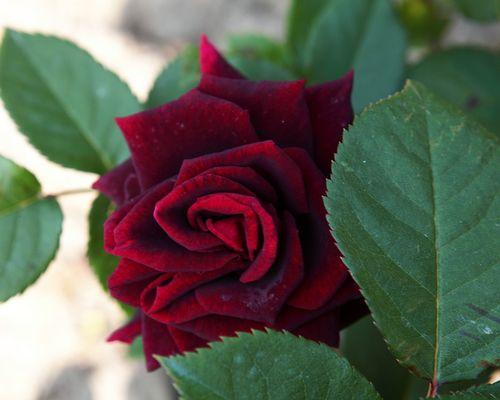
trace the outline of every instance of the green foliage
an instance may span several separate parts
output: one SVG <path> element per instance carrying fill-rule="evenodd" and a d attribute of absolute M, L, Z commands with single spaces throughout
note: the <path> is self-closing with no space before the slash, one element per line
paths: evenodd
<path fill-rule="evenodd" d="M 117 76 L 100 65 L 86 52 L 70 42 L 53 37 L 36 34 L 34 35 L 9 30 L 5 32 L 0 54 L 0 91 L 5 106 L 20 129 L 35 147 L 51 160 L 64 166 L 102 174 L 127 157 L 128 152 L 125 142 L 114 123 L 114 118 L 139 111 L 139 103 L 130 90 Z"/>
<path fill-rule="evenodd" d="M 62 213 L 56 200 L 52 198 L 42 198 L 40 194 L 40 185 L 36 178 L 27 170 L 0 155 L 0 297 L 0 301 L 4 301 L 16 294 L 21 293 L 41 275 L 54 257 L 58 247 L 62 226 Z"/>
<path fill-rule="evenodd" d="M 353 104 L 356 112 L 361 111 L 368 104 L 392 93 L 400 87 L 404 68 L 406 44 L 405 34 L 397 19 L 390 3 L 386 0 L 332 0 L 320 2 L 303 2 L 298 0 L 293 4 L 290 16 L 289 40 L 295 40 L 301 35 L 308 39 L 289 43 L 294 49 L 301 71 L 308 79 L 308 83 L 318 83 L 338 78 L 353 68 L 355 75 L 353 94 Z"/>
<path fill-rule="evenodd" d="M 156 80 L 149 94 L 146 104 L 148 108 L 159 106 L 176 99 L 197 85 L 200 78 L 200 71 L 198 53 L 198 47 L 193 45 L 188 45 L 174 60 L 170 62 L 160 74 Z"/>
<path fill-rule="evenodd" d="M 492 22 L 500 18 L 500 0 L 454 0 L 454 2 L 457 7 L 463 14 L 469 18 L 473 19 L 480 22 Z"/>
<path fill-rule="evenodd" d="M 109 214 L 113 211 L 113 207 L 109 200 L 104 195 L 99 195 L 93 202 L 88 218 L 89 234 L 89 239 L 87 249 L 87 257 L 94 273 L 105 292 L 108 292 L 107 280 L 118 264 L 118 258 L 108 253 L 104 249 L 104 232 L 103 225 Z M 123 303 L 119 303 L 126 314 L 130 316 L 134 314 L 134 309 Z"/>
<path fill-rule="evenodd" d="M 500 294 L 496 284 L 499 273 L 500 248 L 497 243 L 500 227 L 497 219 L 500 212 L 498 169 L 500 158 L 498 138 L 448 104 L 440 100 L 419 84 L 410 82 L 402 92 L 371 107 L 357 118 L 353 127 L 347 132 L 336 156 L 326 202 L 331 226 L 346 263 L 362 290 L 378 326 L 399 362 L 428 380 L 441 383 L 475 378 L 485 366 L 498 364 Z"/>
<path fill-rule="evenodd" d="M 290 334 L 271 331 L 265 333 L 254 331 L 253 334 L 243 333 L 236 338 L 225 338 L 223 342 L 213 342 L 210 349 L 201 349 L 194 353 L 166 358 L 158 358 L 162 365 L 174 379 L 184 400 L 261 399 L 286 400 L 349 399 L 381 399 L 369 382 L 367 381 L 331 348 Z"/>
<path fill-rule="evenodd" d="M 107 291 L 107 281 L 109 277 L 118 264 L 118 258 L 104 251 L 104 239 L 103 224 L 112 210 L 112 206 L 109 200 L 101 194 L 94 201 L 91 208 L 88 219 L 89 227 L 89 240 L 87 250 L 87 256 L 90 264 L 102 287 Z"/>
<path fill-rule="evenodd" d="M 418 64 L 410 69 L 409 74 L 410 78 L 420 81 L 442 97 L 458 106 L 464 111 L 471 114 L 493 132 L 500 133 L 500 54 L 473 48 L 455 48 L 431 54 Z"/>
<path fill-rule="evenodd" d="M 441 400 L 487 400 L 500 399 L 500 382 L 494 384 L 484 385 L 480 386 L 471 388 L 463 392 L 459 392 L 448 395 L 440 396 L 436 397 Z"/>
<path fill-rule="evenodd" d="M 288 56 L 286 50 L 283 45 L 270 38 L 261 35 L 249 34 L 230 37 L 227 55 L 228 60 L 240 71 L 247 77 L 253 80 L 292 80 L 296 78 L 290 70 Z"/>
<path fill-rule="evenodd" d="M 426 382 L 418 379 L 398 364 L 387 348 L 382 336 L 375 326 L 371 317 L 367 316 L 349 327 L 342 331 L 341 342 L 341 352 L 352 365 L 366 378 L 373 384 L 384 400 L 409 400 L 418 399 L 419 395 L 426 392 L 427 386 Z"/>

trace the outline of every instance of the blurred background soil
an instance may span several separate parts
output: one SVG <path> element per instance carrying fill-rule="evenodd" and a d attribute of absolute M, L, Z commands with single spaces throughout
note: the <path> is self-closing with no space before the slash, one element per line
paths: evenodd
<path fill-rule="evenodd" d="M 127 357 L 125 346 L 105 343 L 106 336 L 123 322 L 124 316 L 119 307 L 103 293 L 89 267 L 85 256 L 87 236 L 86 216 L 93 198 L 92 193 L 61 198 L 65 219 L 59 254 L 45 274 L 24 293 L 0 305 L 0 400 L 167 400 L 173 397 L 162 371 L 146 375 L 142 362 Z M 62 36 L 79 44 L 106 66 L 120 75 L 140 98 L 144 99 L 157 74 L 187 41 L 196 41 L 202 31 L 220 44 L 227 33 L 257 32 L 282 38 L 287 0 L 8 0 L 0 0 L 0 36 L 6 27 L 32 32 L 40 32 Z M 0 153 L 31 170 L 38 176 L 46 194 L 68 189 L 87 187 L 95 180 L 96 176 L 64 168 L 50 162 L 30 146 L 7 115 L 0 105 Z M 500 45 L 499 24 L 479 27 L 457 19 L 447 34 L 446 43 L 478 43 L 496 47 Z"/>

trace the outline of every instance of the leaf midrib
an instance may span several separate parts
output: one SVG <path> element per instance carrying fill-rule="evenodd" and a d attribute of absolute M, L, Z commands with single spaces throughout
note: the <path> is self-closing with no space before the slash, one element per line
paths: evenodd
<path fill-rule="evenodd" d="M 435 334 L 434 343 L 433 368 L 433 376 L 432 378 L 433 384 L 438 384 L 439 366 L 440 338 L 440 307 L 441 303 L 440 299 L 439 272 L 439 259 L 438 232 L 437 219 L 438 221 L 436 202 L 436 179 L 434 174 L 431 138 L 429 127 L 428 114 L 424 112 L 425 118 L 425 129 L 427 137 L 427 148 L 429 160 L 429 177 L 431 189 L 431 195 L 433 236 L 435 279 L 435 288 L 436 292 L 435 297 L 435 325 L 434 330 Z M 413 90 L 420 99 L 421 97 L 417 90 Z"/>
<path fill-rule="evenodd" d="M 109 170 L 113 167 L 113 163 L 108 159 L 104 153 L 100 151 L 99 147 L 89 132 L 85 128 L 74 114 L 66 106 L 55 89 L 50 85 L 50 79 L 47 78 L 42 70 L 38 68 L 29 51 L 23 46 L 23 39 L 19 39 L 15 36 L 11 35 L 11 39 L 16 43 L 35 73 L 37 74 L 43 84 L 47 87 L 48 91 L 59 105 L 61 109 L 66 115 L 75 125 L 80 135 L 95 152 L 105 170 Z"/>

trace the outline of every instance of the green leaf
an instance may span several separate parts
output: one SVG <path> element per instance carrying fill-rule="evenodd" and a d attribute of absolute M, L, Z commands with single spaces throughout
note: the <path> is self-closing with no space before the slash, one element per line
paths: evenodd
<path fill-rule="evenodd" d="M 91 208 L 88 219 L 89 225 L 89 240 L 87 250 L 87 256 L 90 264 L 101 285 L 105 291 L 108 291 L 107 284 L 107 280 L 118 264 L 118 258 L 104 251 L 104 234 L 103 225 L 109 214 L 112 212 L 113 208 L 109 200 L 101 194 L 94 201 Z"/>
<path fill-rule="evenodd" d="M 41 198 L 40 193 L 40 184 L 32 173 L 0 155 L 0 297 L 0 301 L 4 301 L 16 294 L 21 293 L 41 275 L 54 257 L 58 247 L 62 226 L 62 214 L 57 201 L 53 198 Z"/>
<path fill-rule="evenodd" d="M 443 98 L 455 104 L 466 112 L 471 114 L 493 132 L 500 133 L 500 80 L 500 54 L 472 48 L 455 48 L 432 54 L 410 69 L 409 74 L 410 78 L 417 80 L 423 83 Z"/>
<path fill-rule="evenodd" d="M 92 269 L 103 289 L 107 294 L 109 291 L 107 283 L 109 277 L 116 267 L 118 263 L 119 259 L 104 250 L 104 231 L 103 226 L 105 221 L 114 208 L 108 199 L 100 194 L 93 202 L 88 218 L 89 230 L 89 239 L 87 249 L 87 256 Z M 134 313 L 134 309 L 126 304 L 119 302 L 121 307 L 127 315 L 132 316 Z"/>
<path fill-rule="evenodd" d="M 0 90 L 4 103 L 12 118 L 34 146 L 51 160 L 64 166 L 102 174 L 127 157 L 128 151 L 124 140 L 114 123 L 114 118 L 139 111 L 140 105 L 126 84 L 115 75 L 96 62 L 88 53 L 69 42 L 55 37 L 29 34 L 6 30 L 0 52 Z"/>
<path fill-rule="evenodd" d="M 200 73 L 198 53 L 198 47 L 193 45 L 188 45 L 174 60 L 170 62 L 157 78 L 151 90 L 146 104 L 148 108 L 155 107 L 176 99 L 197 85 L 200 78 Z"/>
<path fill-rule="evenodd" d="M 406 43 L 404 31 L 396 17 L 391 5 L 387 0 L 330 0 L 329 5 L 319 16 L 312 27 L 305 50 L 305 59 L 306 73 L 310 83 L 322 82 L 338 78 L 351 69 L 355 71 L 353 95 L 353 105 L 356 112 L 361 111 L 366 105 L 392 93 L 400 88 L 404 69 Z"/>
<path fill-rule="evenodd" d="M 469 18 L 482 22 L 492 22 L 500 18 L 500 0 L 454 0 L 454 2 L 457 7 L 463 14 Z"/>
<path fill-rule="evenodd" d="M 500 382 L 494 384 L 484 385 L 480 386 L 471 388 L 466 391 L 462 392 L 457 392 L 449 395 L 439 396 L 436 398 L 443 400 L 487 400 L 500 399 Z"/>
<path fill-rule="evenodd" d="M 371 317 L 367 316 L 354 324 L 343 330 L 341 338 L 341 351 L 348 361 L 373 384 L 384 400 L 403 400 L 418 399 L 418 395 L 425 393 L 427 386 L 426 382 L 419 380 L 405 369 L 399 365 L 387 348 L 382 336 L 374 325 Z"/>
<path fill-rule="evenodd" d="M 304 69 L 304 52 L 310 32 L 316 20 L 327 7 L 331 0 L 310 0 L 306 1 L 302 0 L 292 0 L 288 15 L 287 34 L 287 45 L 294 57 L 296 62 L 301 70 Z"/>
<path fill-rule="evenodd" d="M 327 207 L 332 230 L 351 273 L 360 286 L 372 312 L 375 321 L 398 360 L 421 376 L 438 384 L 475 378 L 485 366 L 498 363 L 500 316 L 500 294 L 496 284 L 499 273 L 500 248 L 497 243 L 500 227 L 497 220 L 500 213 L 498 169 L 500 158 L 498 138 L 417 83 L 409 82 L 402 92 L 371 107 L 358 117 L 339 148 L 328 187 Z"/>
<path fill-rule="evenodd" d="M 263 332 L 254 331 L 253 334 L 242 333 L 236 338 L 224 338 L 223 342 L 213 342 L 210 349 L 201 349 L 194 353 L 166 358 L 159 357 L 159 361 L 174 379 L 183 399 L 188 400 L 217 400 L 270 399 L 274 400 L 361 399 L 381 399 L 369 383 L 330 347 L 288 334 L 271 331 Z"/>
<path fill-rule="evenodd" d="M 268 37 L 262 35 L 248 34 L 246 35 L 239 35 L 230 37 L 227 55 L 229 62 L 233 65 L 247 77 L 253 80 L 291 80 L 296 79 L 288 64 L 288 55 L 283 45 Z"/>

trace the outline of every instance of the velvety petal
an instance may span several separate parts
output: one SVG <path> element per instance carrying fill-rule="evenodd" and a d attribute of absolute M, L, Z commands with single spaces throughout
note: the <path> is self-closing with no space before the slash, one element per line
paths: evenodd
<path fill-rule="evenodd" d="M 143 291 L 141 307 L 149 316 L 160 321 L 164 318 L 160 315 L 164 312 L 168 312 L 167 308 L 170 304 L 181 296 L 199 286 L 232 272 L 240 270 L 244 268 L 243 262 L 239 260 L 235 260 L 216 270 L 207 272 L 177 273 L 172 276 L 166 276 L 165 279 L 154 281 L 146 288 Z"/>
<path fill-rule="evenodd" d="M 169 324 L 168 328 L 177 348 L 181 352 L 193 351 L 198 348 L 207 346 L 207 341 L 203 339 L 198 336 L 175 327 Z"/>
<path fill-rule="evenodd" d="M 296 335 L 301 336 L 307 339 L 321 342 L 333 347 L 337 347 L 339 343 L 339 334 L 340 330 L 338 310 L 333 310 L 314 319 L 301 326 L 292 332 Z"/>
<path fill-rule="evenodd" d="M 268 180 L 279 192 L 279 202 L 288 210 L 295 214 L 308 213 L 308 206 L 304 183 L 301 171 L 297 164 L 280 148 L 273 141 L 264 141 L 192 159 L 184 161 L 176 182 L 176 186 L 214 167 L 229 166 L 250 167 Z"/>
<path fill-rule="evenodd" d="M 260 229 L 258 216 L 253 209 L 227 197 L 227 194 L 220 194 L 216 195 L 211 195 L 200 197 L 188 210 L 187 215 L 189 223 L 193 226 L 199 226 L 200 229 L 212 232 L 216 236 L 218 232 L 212 222 L 212 228 L 210 228 L 210 219 L 205 220 L 202 215 L 221 215 L 241 218 L 244 230 L 246 249 L 250 260 L 254 260 L 254 255 L 260 245 Z M 219 199 L 222 195 L 226 200 L 223 204 Z M 219 236 L 223 242 L 225 240 Z"/>
<path fill-rule="evenodd" d="M 216 97 L 230 101 L 249 111 L 252 123 L 261 140 L 272 140 L 281 147 L 287 147 L 294 146 L 303 148 L 313 154 L 313 139 L 311 122 L 309 112 L 304 93 L 305 81 L 274 82 L 268 81 L 255 82 L 247 80 L 240 80 L 223 78 L 211 75 L 203 75 L 199 84 L 198 89 L 203 92 Z"/>
<path fill-rule="evenodd" d="M 301 248 L 297 230 L 292 216 L 285 212 L 283 219 L 283 227 L 281 235 L 283 241 L 279 256 L 271 272 L 258 281 L 246 284 L 242 283 L 236 278 L 224 278 L 196 289 L 196 297 L 201 305 L 210 313 L 269 323 L 273 322 L 288 297 L 301 281 L 303 276 L 303 264 Z"/>
<path fill-rule="evenodd" d="M 132 184 L 137 179 L 134 167 L 131 158 L 115 168 L 101 176 L 91 187 L 99 191 L 115 202 L 119 207 L 128 200 L 140 193 L 139 187 Z"/>
<path fill-rule="evenodd" d="M 213 252 L 204 254 L 189 251 L 172 240 L 169 237 L 157 223 L 154 218 L 154 210 L 157 203 L 169 193 L 173 186 L 173 181 L 165 181 L 135 201 L 122 207 L 111 216 L 105 224 L 105 247 L 108 252 L 115 255 L 127 258 L 155 269 L 166 272 L 179 271 L 185 272 L 192 271 L 206 271 L 222 267 L 231 259 L 235 257 L 233 253 L 226 251 Z"/>
<path fill-rule="evenodd" d="M 276 203 L 278 200 L 278 196 L 275 189 L 268 180 L 253 169 L 249 167 L 229 166 L 216 167 L 210 168 L 202 172 L 202 174 L 218 175 L 232 180 L 244 186 L 252 192 L 262 201 L 270 203 Z M 182 181 L 176 180 L 176 186 L 182 184 Z"/>
<path fill-rule="evenodd" d="M 351 94 L 353 82 L 353 71 L 350 71 L 340 79 L 317 85 L 306 88 L 306 99 L 309 111 L 313 129 L 314 143 L 314 154 L 316 162 L 325 176 L 329 176 L 331 172 L 331 163 L 334 155 L 341 140 L 343 131 L 353 120 L 354 115 L 351 104 Z"/>
<path fill-rule="evenodd" d="M 202 34 L 200 42 L 200 66 L 202 74 L 210 74 L 222 77 L 237 79 L 244 79 L 243 75 L 228 63 L 220 53 L 204 34 L 203 36 Z"/>
<path fill-rule="evenodd" d="M 249 238 L 247 242 L 251 260 L 255 249 L 255 242 L 259 240 L 260 235 L 262 238 L 262 244 L 255 260 L 251 263 L 246 271 L 240 276 L 240 281 L 246 283 L 257 280 L 264 276 L 271 267 L 276 259 L 278 247 L 278 223 L 276 215 L 272 207 L 261 204 L 259 200 L 253 197 L 232 193 L 221 193 L 200 197 L 198 200 L 190 209 L 188 214 L 192 219 L 196 219 L 196 215 L 201 212 L 207 212 L 225 215 L 232 215 L 239 214 L 244 216 L 246 232 Z"/>
<path fill-rule="evenodd" d="M 154 212 L 154 217 L 158 223 L 171 239 L 188 250 L 195 251 L 204 251 L 222 245 L 222 241 L 211 233 L 193 229 L 187 218 L 188 214 L 188 208 L 200 198 L 215 193 L 235 193 L 253 196 L 251 192 L 240 184 L 221 176 L 205 174 L 197 176 L 178 185 L 167 195 L 157 202 Z"/>
<path fill-rule="evenodd" d="M 119 126 L 123 132 L 129 146 L 140 183 L 143 188 L 148 188 L 176 174 L 181 165 L 183 160 L 235 147 L 254 142 L 258 139 L 250 122 L 248 112 L 230 102 L 207 95 L 196 90 L 192 90 L 180 98 L 155 109 L 149 110 L 116 120 Z"/>
<path fill-rule="evenodd" d="M 166 324 L 181 324 L 185 322 L 211 314 L 208 310 L 200 304 L 195 295 L 194 290 L 177 299 L 170 306 L 155 313 L 154 314 L 156 320 Z"/>
<path fill-rule="evenodd" d="M 220 337 L 235 336 L 237 332 L 250 332 L 252 329 L 265 330 L 265 325 L 259 322 L 242 319 L 231 317 L 216 315 L 208 315 L 178 325 L 179 327 L 200 337 L 207 341 L 214 341 L 219 339 Z"/>
<path fill-rule="evenodd" d="M 135 339 L 136 337 L 140 336 L 142 327 L 142 317 L 140 311 L 124 326 L 116 330 L 108 337 L 107 341 L 110 342 L 115 341 L 119 341 L 127 344 L 131 344 Z"/>
<path fill-rule="evenodd" d="M 146 361 L 146 364 L 148 371 L 153 371 L 159 367 L 159 363 L 154 359 L 153 355 L 167 356 L 178 353 L 179 351 L 173 339 L 167 326 L 152 319 L 143 314 L 142 317 L 142 337 L 144 353 Z"/>
<path fill-rule="evenodd" d="M 339 290 L 336 291 L 326 304 L 319 308 L 312 310 L 306 310 L 287 305 L 282 309 L 273 327 L 279 329 L 284 329 L 292 331 L 312 320 L 332 310 L 337 309 L 342 310 L 346 303 L 350 303 L 360 298 L 359 288 L 352 279 L 347 279 Z"/>
<path fill-rule="evenodd" d="M 155 270 L 123 257 L 116 268 L 108 279 L 108 287 L 111 295 L 118 300 L 135 307 L 140 307 L 140 302 L 141 294 L 148 285 L 158 277 L 160 273 Z"/>
<path fill-rule="evenodd" d="M 341 253 L 337 248 L 331 234 L 326 218 L 326 211 L 321 197 L 326 194 L 326 184 L 324 176 L 317 168 L 306 152 L 299 148 L 286 149 L 287 154 L 300 166 L 306 183 L 310 212 L 298 219 L 299 230 L 301 234 L 301 238 L 305 267 L 306 265 L 304 280 L 300 286 L 294 293 L 287 303 L 293 306 L 309 310 L 317 309 L 325 304 L 344 282 L 348 275 L 347 269 L 341 260 Z"/>

